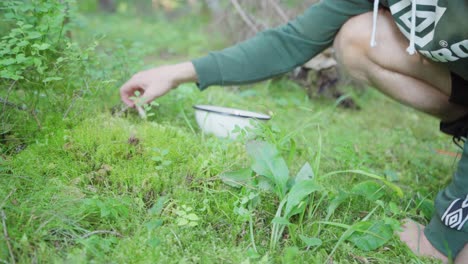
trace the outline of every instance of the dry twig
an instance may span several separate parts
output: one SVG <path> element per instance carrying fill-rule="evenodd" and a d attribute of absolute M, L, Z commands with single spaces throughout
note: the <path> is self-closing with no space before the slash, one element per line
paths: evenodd
<path fill-rule="evenodd" d="M 10 238 L 8 232 L 6 224 L 6 215 L 4 211 L 5 210 L 1 210 L 1 216 L 5 240 L 8 248 L 11 260 L 11 263 L 14 264 L 16 263 L 15 256 L 14 256 L 12 247 L 10 242 Z"/>
<path fill-rule="evenodd" d="M 83 235 L 82 237 L 81 235 L 81 239 L 84 239 L 90 237 L 94 235 L 102 234 L 106 234 L 113 235 L 119 237 L 123 237 L 119 232 L 106 230 L 96 230 Z"/>
<path fill-rule="evenodd" d="M 3 208 L 8 200 L 11 196 L 16 190 L 17 189 L 13 189 L 5 198 L 2 202 L 2 205 L 1 203 L 0 208 Z"/>

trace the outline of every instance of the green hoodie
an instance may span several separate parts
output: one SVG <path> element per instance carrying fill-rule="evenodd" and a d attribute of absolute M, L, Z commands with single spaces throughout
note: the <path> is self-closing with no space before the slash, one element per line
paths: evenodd
<path fill-rule="evenodd" d="M 331 46 L 336 35 L 343 24 L 351 17 L 373 10 L 374 5 L 373 1 L 365 0 L 323 0 L 308 9 L 303 15 L 283 26 L 265 31 L 248 40 L 237 45 L 218 52 L 213 52 L 206 56 L 192 61 L 194 65 L 198 76 L 200 90 L 212 85 L 223 85 L 246 84 L 270 78 L 287 72 L 303 64 L 325 49 Z M 411 42 L 419 53 L 435 61 L 445 63 L 451 71 L 468 81 L 468 0 L 414 0 L 414 6 L 412 0 L 379 0 L 380 4 L 390 9 L 394 19 L 401 31 Z M 417 16 L 416 23 L 412 24 L 413 15 Z M 378 30 L 378 23 L 373 26 Z M 377 43 L 378 46 L 386 43 Z M 412 28 L 414 33 L 411 38 Z M 413 7 L 416 8 L 413 14 Z"/>

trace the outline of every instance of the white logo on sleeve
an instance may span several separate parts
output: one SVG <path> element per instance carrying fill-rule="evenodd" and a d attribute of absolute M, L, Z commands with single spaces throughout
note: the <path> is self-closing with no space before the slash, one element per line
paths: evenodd
<path fill-rule="evenodd" d="M 468 194 L 465 199 L 466 200 L 458 199 L 454 201 L 453 201 L 443 215 L 441 219 L 444 224 L 446 226 L 460 231 L 468 220 Z"/>
<path fill-rule="evenodd" d="M 417 5 L 418 7 L 416 13 L 416 37 L 415 42 L 418 46 L 423 47 L 430 43 L 434 38 L 434 34 L 438 23 L 448 8 L 438 6 L 438 0 L 418 0 Z M 408 38 L 410 37 L 412 18 L 412 0 L 402 0 L 389 7 L 394 17 L 401 32 Z"/>

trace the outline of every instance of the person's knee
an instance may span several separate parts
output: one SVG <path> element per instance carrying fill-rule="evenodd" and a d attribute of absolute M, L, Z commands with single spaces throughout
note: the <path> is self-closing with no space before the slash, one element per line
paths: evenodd
<path fill-rule="evenodd" d="M 368 57 L 369 55 L 372 24 L 372 13 L 366 13 L 349 19 L 341 28 L 334 41 L 334 47 L 337 59 L 341 67 L 353 78 L 359 81 L 368 82 L 367 77 L 367 72 L 366 68 L 370 65 Z"/>

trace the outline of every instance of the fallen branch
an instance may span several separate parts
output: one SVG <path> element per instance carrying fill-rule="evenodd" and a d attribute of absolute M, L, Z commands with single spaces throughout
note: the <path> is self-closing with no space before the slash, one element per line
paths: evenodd
<path fill-rule="evenodd" d="M 248 16 L 240 5 L 238 1 L 236 0 L 230 0 L 231 2 L 234 6 L 236 10 L 239 14 L 245 23 L 256 33 L 259 31 L 257 27 Z"/>
<path fill-rule="evenodd" d="M 102 234 L 106 234 L 113 235 L 119 237 L 123 237 L 120 233 L 115 231 L 101 230 L 97 230 L 88 233 L 82 236 L 81 235 L 81 239 L 85 239 L 94 235 Z"/>
<path fill-rule="evenodd" d="M 5 108 L 8 101 L 9 96 L 11 92 L 11 91 L 15 85 L 17 81 L 15 79 L 15 82 L 14 80 L 8 89 L 7 93 L 6 97 L 7 96 L 4 102 L 0 101 L 0 102 L 4 104 L 2 111 L 4 111 Z"/>
<path fill-rule="evenodd" d="M 10 238 L 8 232 L 6 224 L 6 215 L 4 211 L 5 210 L 1 210 L 1 216 L 5 240 L 8 248 L 11 260 L 11 263 L 14 264 L 16 263 L 15 256 L 14 256 L 12 247 L 10 242 Z"/>
<path fill-rule="evenodd" d="M 28 110 L 27 107 L 18 105 L 9 101 L 6 99 L 0 98 L 0 103 L 3 104 L 3 108 L 5 108 L 7 106 L 14 108 L 21 111 L 26 111 Z"/>
<path fill-rule="evenodd" d="M 275 0 L 268 0 L 271 6 L 272 5 L 276 12 L 282 19 L 285 23 L 289 21 L 289 19 L 285 12 L 284 11 Z"/>
<path fill-rule="evenodd" d="M 70 105 L 65 112 L 62 119 L 66 119 L 69 113 L 75 104 L 78 99 L 82 97 L 83 93 L 84 92 L 80 90 L 80 91 L 74 93 L 72 100 L 72 103 L 71 101 Z"/>
<path fill-rule="evenodd" d="M 37 114 L 36 110 L 32 109 L 31 111 L 30 109 L 30 113 L 34 119 L 37 125 L 39 130 L 42 130 L 42 126 L 40 121 L 38 117 L 37 118 Z"/>
<path fill-rule="evenodd" d="M 2 202 L 2 205 L 1 203 L 0 208 L 3 208 L 8 200 L 11 196 L 16 190 L 17 189 L 13 189 L 5 198 Z"/>

